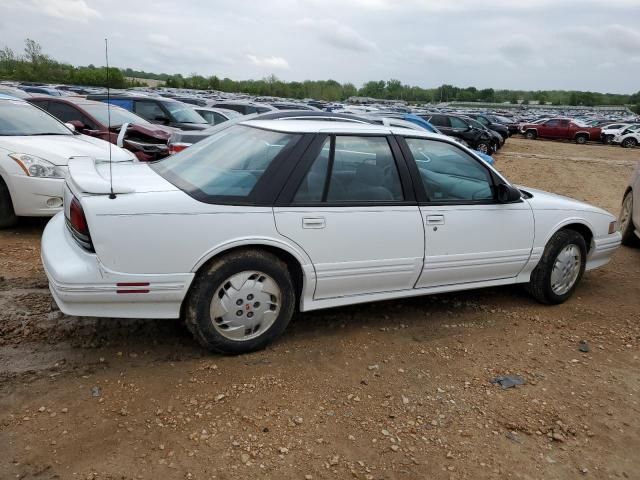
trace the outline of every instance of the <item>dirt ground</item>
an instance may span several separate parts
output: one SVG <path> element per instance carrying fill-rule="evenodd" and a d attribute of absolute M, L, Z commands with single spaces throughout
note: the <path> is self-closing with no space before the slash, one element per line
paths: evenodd
<path fill-rule="evenodd" d="M 45 221 L 28 221 L 0 234 L 0 479 L 233 479 L 256 478 L 293 479 L 484 479 L 640 478 L 640 249 L 621 248 L 607 267 L 586 274 L 575 296 L 562 306 L 546 307 L 536 303 L 519 287 L 498 288 L 356 306 L 300 315 L 280 340 L 263 352 L 237 357 L 214 356 L 198 348 L 178 321 L 123 321 L 72 318 L 53 311 L 39 257 L 39 240 Z M 497 156 L 497 167 L 513 181 L 586 200 L 616 213 L 627 181 L 640 156 L 640 149 L 512 139 Z M 527 384 L 504 390 L 489 381 L 504 374 L 521 374 Z M 579 352 L 580 341 L 587 342 L 590 352 Z"/>

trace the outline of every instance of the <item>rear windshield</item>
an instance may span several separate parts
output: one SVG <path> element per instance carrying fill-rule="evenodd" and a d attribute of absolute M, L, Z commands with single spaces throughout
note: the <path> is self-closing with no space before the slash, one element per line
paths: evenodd
<path fill-rule="evenodd" d="M 178 187 L 198 199 L 206 201 L 214 201 L 218 198 L 240 199 L 249 197 L 260 179 L 276 156 L 286 147 L 293 144 L 300 136 L 295 134 L 291 134 L 259 129 L 242 125 L 235 125 L 218 132 L 209 138 L 190 147 L 177 155 L 166 158 L 151 165 L 156 172 Z"/>

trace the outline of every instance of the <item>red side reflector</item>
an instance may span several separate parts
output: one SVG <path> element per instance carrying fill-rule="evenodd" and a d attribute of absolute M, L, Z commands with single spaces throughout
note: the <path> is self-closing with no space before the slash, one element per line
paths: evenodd
<path fill-rule="evenodd" d="M 184 150 L 193 144 L 189 143 L 181 143 L 177 142 L 179 143 L 170 143 L 168 144 L 169 152 L 170 155 L 175 154 Z"/>
<path fill-rule="evenodd" d="M 150 283 L 148 282 L 119 282 L 115 285 L 118 287 L 149 287 Z M 125 288 L 123 289 L 117 289 L 115 293 L 122 294 L 131 294 L 148 293 L 151 291 L 148 289 L 137 289 Z"/>

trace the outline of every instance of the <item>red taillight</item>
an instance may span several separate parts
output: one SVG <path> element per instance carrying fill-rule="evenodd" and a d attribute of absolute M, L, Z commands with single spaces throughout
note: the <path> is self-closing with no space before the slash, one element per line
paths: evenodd
<path fill-rule="evenodd" d="M 89 236 L 89 230 L 85 215 L 83 210 L 78 200 L 74 197 L 70 205 L 70 217 L 69 219 L 71 226 L 77 233 L 87 237 Z"/>
<path fill-rule="evenodd" d="M 181 143 L 177 142 L 179 143 L 170 143 L 168 144 L 169 152 L 170 155 L 178 153 L 192 145 L 191 143 Z"/>

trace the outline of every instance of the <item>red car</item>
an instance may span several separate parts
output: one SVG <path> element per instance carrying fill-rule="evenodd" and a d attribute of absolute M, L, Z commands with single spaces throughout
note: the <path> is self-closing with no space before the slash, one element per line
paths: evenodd
<path fill-rule="evenodd" d="M 170 127 L 153 124 L 139 116 L 122 108 L 112 105 L 110 110 L 110 122 L 111 128 L 108 128 L 108 112 L 106 103 L 74 97 L 34 97 L 27 99 L 30 103 L 41 108 L 65 123 L 72 124 L 77 132 L 102 139 L 116 144 L 122 126 L 127 122 L 128 126 L 124 136 L 122 146 L 134 153 L 140 161 L 153 161 L 167 156 L 169 152 L 167 144 L 171 135 L 175 130 Z"/>
<path fill-rule="evenodd" d="M 573 140 L 580 144 L 584 144 L 588 141 L 600 141 L 601 129 L 597 127 L 591 127 L 577 120 L 561 118 L 554 118 L 538 124 L 523 124 L 519 130 L 527 139 L 544 138 Z"/>

